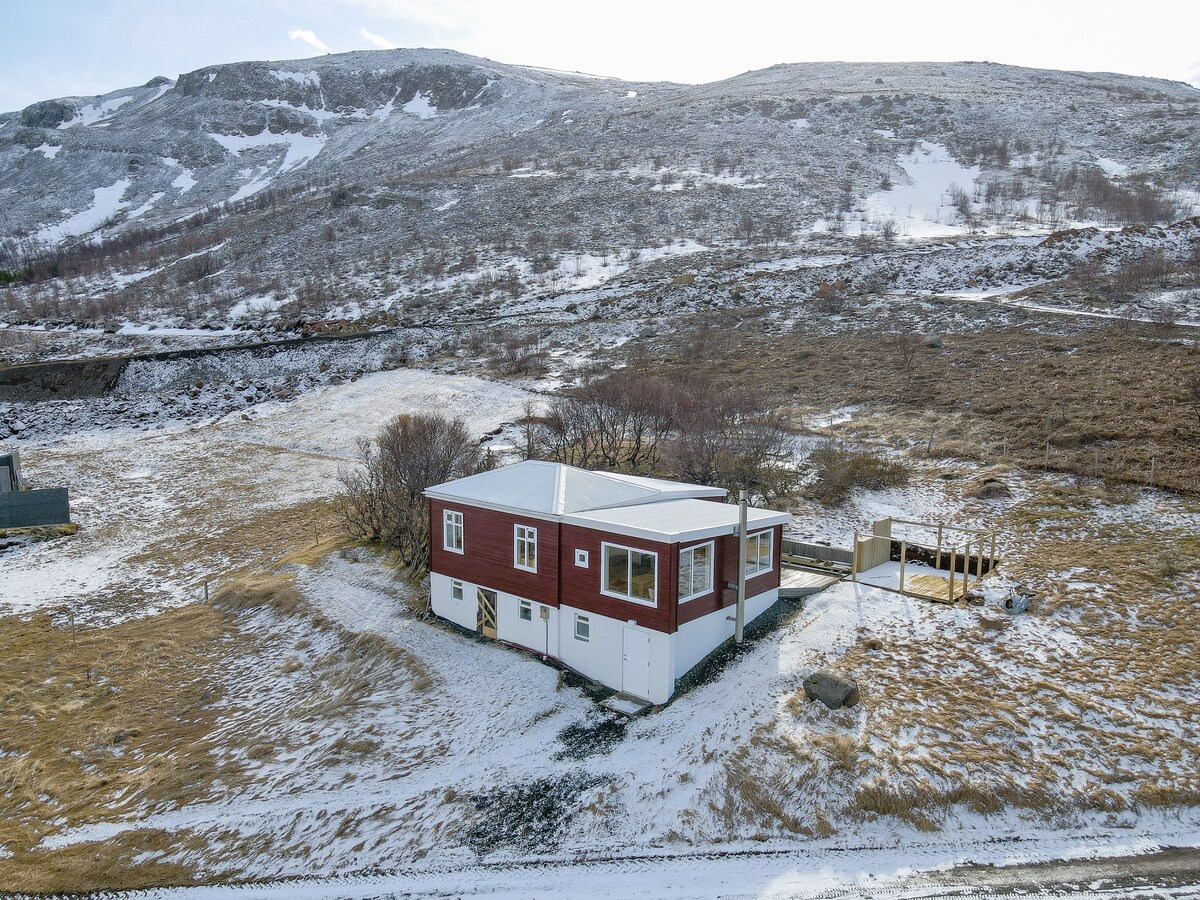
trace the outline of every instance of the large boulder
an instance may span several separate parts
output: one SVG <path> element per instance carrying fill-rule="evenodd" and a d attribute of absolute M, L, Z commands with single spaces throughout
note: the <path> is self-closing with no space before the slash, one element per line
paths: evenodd
<path fill-rule="evenodd" d="M 1011 498 L 1012 494 L 1010 489 L 1006 483 L 994 477 L 987 477 L 976 488 L 974 492 L 974 497 L 985 500 L 1006 499 Z"/>
<path fill-rule="evenodd" d="M 805 694 L 809 700 L 819 700 L 831 709 L 856 706 L 860 699 L 858 687 L 855 680 L 843 674 L 828 670 L 820 670 L 808 676 L 803 683 Z"/>

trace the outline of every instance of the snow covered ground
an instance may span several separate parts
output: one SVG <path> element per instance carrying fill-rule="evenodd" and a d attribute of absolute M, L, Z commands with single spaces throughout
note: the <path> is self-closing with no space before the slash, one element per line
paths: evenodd
<path fill-rule="evenodd" d="M 840 583 L 785 613 L 714 676 L 648 717 L 615 720 L 576 686 L 531 656 L 419 618 L 412 593 L 383 559 L 358 551 L 285 567 L 310 612 L 250 611 L 236 625 L 253 643 L 215 662 L 212 675 L 226 687 L 212 754 L 237 774 L 180 803 L 148 800 L 90 822 L 57 821 L 36 851 L 49 855 L 161 834 L 170 840 L 143 846 L 132 865 L 175 863 L 209 880 L 324 878 L 248 889 L 250 896 L 553 895 L 567 878 L 578 895 L 848 896 L 896 887 L 898 877 L 969 861 L 997 863 L 1200 845 L 1199 808 L 1153 798 L 1196 796 L 1194 750 L 1200 739 L 1195 670 L 1150 663 L 1147 647 L 1185 648 L 1193 625 L 1179 618 L 1193 581 L 1143 581 L 1127 596 L 1092 543 L 1105 533 L 1129 542 L 1146 529 L 1165 541 L 1200 530 L 1200 511 L 1189 501 L 1148 491 L 1129 500 L 1073 499 L 1061 478 L 1010 473 L 1011 499 L 980 502 L 930 468 L 904 488 L 857 492 L 837 510 L 806 509 L 796 528 L 836 544 L 886 514 L 1003 529 L 1001 575 L 985 582 L 989 616 L 1009 584 L 1031 576 L 1048 582 L 1042 604 L 994 634 L 982 628 L 979 608 L 931 604 L 861 584 Z M 268 568 L 286 551 L 306 544 L 309 502 L 330 496 L 338 468 L 353 458 L 355 440 L 395 413 L 435 408 L 463 416 L 481 436 L 516 418 L 530 394 L 508 383 L 402 368 L 320 388 L 287 403 L 269 400 L 201 424 L 91 431 L 34 442 L 25 448 L 27 475 L 71 483 L 82 530 L 72 538 L 11 549 L 1 556 L 0 608 L 21 615 L 73 611 L 80 625 L 126 621 L 197 599 L 203 577 Z M 860 707 L 832 712 L 803 700 L 802 679 L 831 664 L 854 673 L 864 694 Z M 1060 540 L 1080 548 L 1054 569 L 1036 542 Z M 830 429 L 851 424 L 859 410 L 847 407 L 826 416 Z M 1139 620 L 1177 623 L 1171 635 L 1130 627 Z M 208 888 L 155 896 L 223 896 Z"/>

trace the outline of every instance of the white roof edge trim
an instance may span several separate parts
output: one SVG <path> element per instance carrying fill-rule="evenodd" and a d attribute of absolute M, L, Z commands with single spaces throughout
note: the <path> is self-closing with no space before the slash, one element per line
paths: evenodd
<path fill-rule="evenodd" d="M 563 517 L 561 522 L 605 533 L 640 538 L 661 543 L 678 543 L 737 534 L 737 523 L 701 528 L 667 532 L 629 525 L 606 523 L 589 518 L 584 515 L 571 514 Z M 785 513 L 777 513 L 757 519 L 751 519 L 748 523 L 748 535 L 792 522 L 792 515 Z"/>
<path fill-rule="evenodd" d="M 423 493 L 427 498 L 437 500 L 463 508 L 477 508 L 506 513 L 519 517 L 534 519 L 550 522 L 558 522 L 563 521 L 563 516 L 559 514 L 541 511 L 534 511 L 523 508 L 512 507 L 480 500 L 468 499 L 458 496 L 428 490 Z"/>

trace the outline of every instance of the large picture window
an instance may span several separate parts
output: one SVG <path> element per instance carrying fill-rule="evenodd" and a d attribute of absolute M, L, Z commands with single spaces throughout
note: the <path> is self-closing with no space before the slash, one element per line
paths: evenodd
<path fill-rule="evenodd" d="M 657 553 L 607 543 L 602 545 L 603 559 L 601 578 L 601 593 L 611 596 L 653 606 L 657 604 Z"/>
<path fill-rule="evenodd" d="M 713 588 L 713 558 L 714 546 L 712 542 L 680 550 L 678 589 L 680 602 L 695 598 L 711 592 Z"/>
<path fill-rule="evenodd" d="M 463 512 L 444 510 L 444 549 L 452 552 L 463 553 Z"/>
<path fill-rule="evenodd" d="M 773 531 L 765 531 L 747 536 L 747 556 L 746 573 L 747 577 L 772 570 Z"/>
<path fill-rule="evenodd" d="M 537 528 L 519 525 L 515 525 L 514 554 L 514 564 L 516 568 L 532 572 L 537 572 Z"/>

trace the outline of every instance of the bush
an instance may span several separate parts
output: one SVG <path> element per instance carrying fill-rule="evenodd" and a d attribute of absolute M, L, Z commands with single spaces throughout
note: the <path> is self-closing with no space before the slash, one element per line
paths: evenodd
<path fill-rule="evenodd" d="M 359 440 L 360 466 L 338 473 L 343 490 L 335 499 L 335 511 L 343 528 L 356 540 L 378 542 L 396 550 L 401 562 L 418 575 L 428 567 L 429 524 L 428 507 L 422 492 L 434 485 L 489 469 L 495 464 L 491 454 L 482 450 L 461 419 L 451 419 L 438 414 L 401 415 L 388 422 L 372 440 Z"/>
<path fill-rule="evenodd" d="M 826 505 L 832 506 L 842 502 L 854 488 L 879 489 L 904 485 L 910 476 L 910 467 L 903 462 L 873 451 L 853 449 L 832 441 L 825 441 L 812 451 L 807 461 L 814 470 L 814 478 L 805 487 L 805 494 Z"/>

